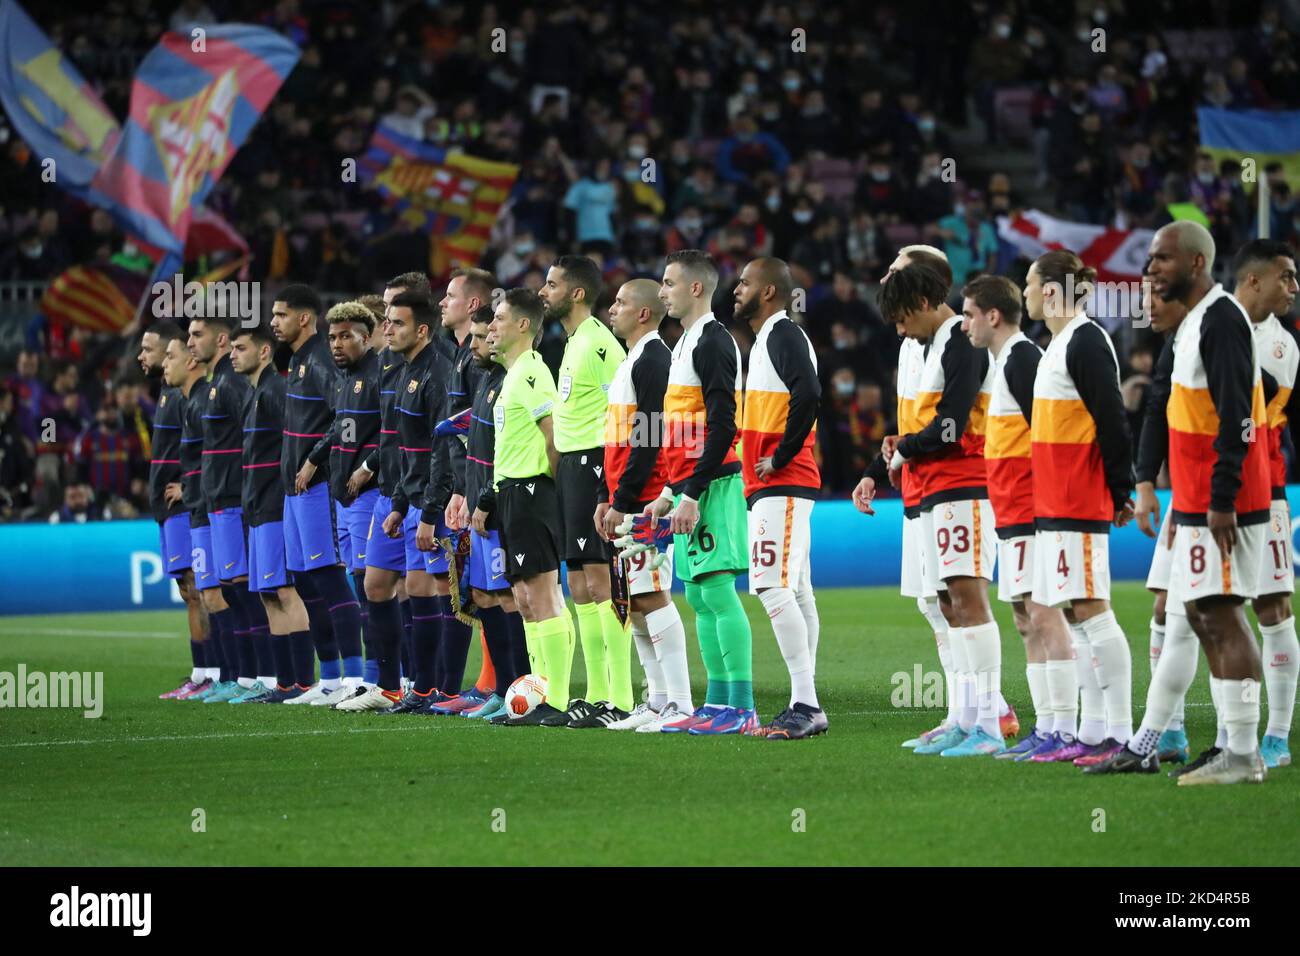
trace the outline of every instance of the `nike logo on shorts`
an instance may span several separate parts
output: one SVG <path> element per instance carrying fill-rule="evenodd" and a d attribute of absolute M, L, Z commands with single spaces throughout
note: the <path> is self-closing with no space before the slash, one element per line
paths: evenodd
<path fill-rule="evenodd" d="M 272 572 L 264 575 L 264 580 L 268 580 L 273 576 L 274 572 Z"/>
<path fill-rule="evenodd" d="M 323 553 L 317 553 L 310 556 L 309 560 L 314 560 L 319 558 Z"/>
<path fill-rule="evenodd" d="M 179 561 L 182 556 L 178 554 L 177 556 L 173 556 L 169 558 L 169 563 Z"/>
<path fill-rule="evenodd" d="M 235 562 L 231 562 L 227 564 L 226 564 L 224 568 L 225 570 L 229 570 L 230 569 L 234 566 Z"/>

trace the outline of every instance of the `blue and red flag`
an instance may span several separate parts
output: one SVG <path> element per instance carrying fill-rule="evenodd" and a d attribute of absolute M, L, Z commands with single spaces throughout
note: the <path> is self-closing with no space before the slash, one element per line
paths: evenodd
<path fill-rule="evenodd" d="M 17 134 L 43 160 L 53 160 L 53 182 L 81 198 L 87 198 L 92 179 L 117 146 L 122 131 L 116 119 L 65 56 L 58 50 L 15 0 L 0 0 L 0 100 Z"/>
<path fill-rule="evenodd" d="M 192 218 L 298 60 L 300 51 L 290 40 L 267 28 L 233 24 L 211 26 L 198 38 L 168 32 L 139 66 L 134 82 L 129 115 L 115 153 L 99 168 L 91 186 L 124 227 L 158 249 L 181 254 Z"/>

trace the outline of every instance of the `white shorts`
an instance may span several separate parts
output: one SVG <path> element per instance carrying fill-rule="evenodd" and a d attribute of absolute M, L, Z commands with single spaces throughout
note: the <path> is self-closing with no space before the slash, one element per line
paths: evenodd
<path fill-rule="evenodd" d="M 934 596 L 933 587 L 927 595 L 924 579 L 924 563 L 922 555 L 921 540 L 923 529 L 921 515 L 903 518 L 902 547 L 900 581 L 900 592 L 902 596 L 914 598 Z"/>
<path fill-rule="evenodd" d="M 1035 537 L 1032 600 L 1045 606 L 1055 607 L 1074 600 L 1110 600 L 1109 535 L 1104 532 L 1095 533 L 1063 530 L 1038 530 Z"/>
<path fill-rule="evenodd" d="M 997 574 L 998 578 L 998 597 L 1000 601 L 1011 603 L 1031 596 L 1033 579 L 1035 534 L 1026 534 L 998 540 Z"/>
<path fill-rule="evenodd" d="M 1269 527 L 1268 523 L 1237 527 L 1238 540 L 1229 557 L 1225 558 L 1206 527 L 1179 525 L 1175 536 L 1168 598 L 1184 602 L 1196 601 L 1207 597 L 1231 595 L 1252 600 L 1258 593 L 1260 573 Z"/>
<path fill-rule="evenodd" d="M 1291 521 L 1288 502 L 1284 500 L 1275 500 L 1271 502 L 1270 515 L 1261 558 L 1258 591 L 1258 596 L 1280 593 L 1290 593 L 1294 592 L 1295 578 L 1292 548 Z"/>
<path fill-rule="evenodd" d="M 927 510 L 920 513 L 916 518 L 918 534 L 916 538 L 918 554 L 921 565 L 921 598 L 936 598 L 940 590 L 946 591 L 947 587 L 939 577 L 938 568 L 938 559 L 934 544 L 934 520 L 933 511 Z"/>
<path fill-rule="evenodd" d="M 670 591 L 673 579 L 673 545 L 669 544 L 666 553 L 667 559 L 663 565 L 657 569 L 651 569 L 652 559 L 658 552 L 652 551 L 643 551 L 625 560 L 628 592 L 629 597 L 643 594 Z"/>
<path fill-rule="evenodd" d="M 750 551 L 749 574 L 749 593 L 757 594 L 760 589 L 786 587 L 797 590 L 809 579 L 810 517 L 814 502 L 810 499 L 790 496 L 772 496 L 758 499 L 748 511 L 748 527 Z"/>
<path fill-rule="evenodd" d="M 931 564 L 937 580 L 941 581 L 955 577 L 976 577 L 992 581 L 997 553 L 997 543 L 992 506 L 988 499 L 976 499 L 936 504 L 929 512 L 932 525 L 932 535 L 926 539 L 933 557 Z"/>
<path fill-rule="evenodd" d="M 1152 562 L 1146 582 L 1146 589 L 1154 591 L 1159 590 L 1168 591 L 1170 570 L 1172 561 L 1172 548 L 1165 546 L 1173 508 L 1169 507 L 1165 512 L 1158 531 Z"/>

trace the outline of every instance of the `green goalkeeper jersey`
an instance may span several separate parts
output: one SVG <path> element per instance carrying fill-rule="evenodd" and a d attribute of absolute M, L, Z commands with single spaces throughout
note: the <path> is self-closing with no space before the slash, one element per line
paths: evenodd
<path fill-rule="evenodd" d="M 556 449 L 561 453 L 587 450 L 604 446 L 609 387 L 619 366 L 626 357 L 625 351 L 611 330 L 599 318 L 592 316 L 583 322 L 569 338 L 559 371 L 558 398 L 554 413 L 554 433 Z"/>
<path fill-rule="evenodd" d="M 528 351 L 518 358 L 503 378 L 500 394 L 493 408 L 495 432 L 494 461 L 494 488 L 504 479 L 527 478 L 541 475 L 552 476 L 545 437 L 537 423 L 552 412 L 555 405 L 556 387 L 550 371 L 537 351 Z"/>

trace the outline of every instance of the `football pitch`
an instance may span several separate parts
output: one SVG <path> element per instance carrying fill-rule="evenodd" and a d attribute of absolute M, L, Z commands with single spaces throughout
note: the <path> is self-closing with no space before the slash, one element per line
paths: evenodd
<path fill-rule="evenodd" d="M 933 639 L 913 604 L 890 589 L 819 590 L 821 625 L 817 684 L 831 724 L 829 735 L 802 741 L 495 727 L 464 719 L 340 714 L 326 708 L 208 705 L 155 699 L 182 681 L 189 664 L 180 611 L 0 618 L 0 671 L 103 671 L 104 710 L 97 720 L 71 709 L 0 710 L 0 865 L 761 865 L 1294 865 L 1300 845 L 1300 766 L 1274 770 L 1262 786 L 1178 788 L 1164 776 L 1086 777 L 1075 767 L 916 756 L 898 744 L 939 721 L 941 711 L 899 706 L 917 667 L 938 672 Z M 764 721 L 787 703 L 788 678 L 760 604 L 744 596 L 754 631 L 754 689 Z M 1114 604 L 1133 651 L 1136 721 L 1145 698 L 1150 597 L 1138 583 L 1117 584 Z M 1027 733 L 1033 721 L 1021 645 L 1005 605 L 995 603 L 1004 643 L 1003 687 Z M 1212 742 L 1214 720 L 1203 657 L 1186 709 L 1193 754 Z M 697 703 L 702 699 L 703 673 L 684 601 Z M 579 649 L 573 691 L 582 692 L 583 674 Z M 477 646 L 466 673 L 477 674 Z"/>

